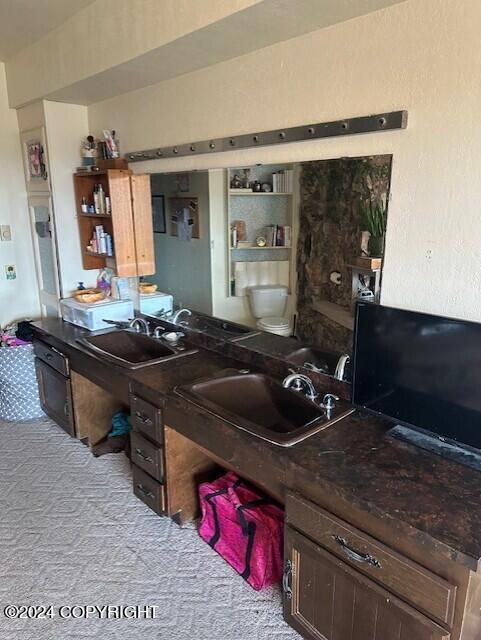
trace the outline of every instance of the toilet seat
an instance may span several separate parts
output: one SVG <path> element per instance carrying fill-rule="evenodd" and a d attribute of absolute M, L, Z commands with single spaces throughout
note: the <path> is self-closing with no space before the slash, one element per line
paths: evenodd
<path fill-rule="evenodd" d="M 268 332 L 278 334 L 278 335 L 289 336 L 291 332 L 290 327 L 288 320 L 284 317 L 277 317 L 266 317 L 262 318 L 257 321 L 257 327 L 262 330 Z"/>

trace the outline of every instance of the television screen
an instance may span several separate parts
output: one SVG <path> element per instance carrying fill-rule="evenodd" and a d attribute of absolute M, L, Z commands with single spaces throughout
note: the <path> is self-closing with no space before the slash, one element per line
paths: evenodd
<path fill-rule="evenodd" d="M 481 450 L 481 324 L 430 315 L 361 302 L 357 307 L 354 351 L 353 402 L 356 407 L 380 414 L 398 423 L 427 430 L 436 435 Z"/>

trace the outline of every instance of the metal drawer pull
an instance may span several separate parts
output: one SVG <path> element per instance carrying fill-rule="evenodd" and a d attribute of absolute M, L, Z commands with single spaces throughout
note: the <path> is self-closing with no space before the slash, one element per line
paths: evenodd
<path fill-rule="evenodd" d="M 285 566 L 282 582 L 282 586 L 284 594 L 287 599 L 292 599 L 292 590 L 290 584 L 290 578 L 292 574 L 292 562 L 289 560 L 287 560 Z"/>
<path fill-rule="evenodd" d="M 135 413 L 135 417 L 141 422 L 146 425 L 151 426 L 153 425 L 153 421 L 149 418 L 141 413 L 137 411 Z"/>
<path fill-rule="evenodd" d="M 44 352 L 44 358 L 48 360 L 53 358 L 54 357 L 52 353 L 46 352 Z"/>
<path fill-rule="evenodd" d="M 373 556 L 369 554 L 365 554 L 355 550 L 356 549 L 351 548 L 346 540 L 340 536 L 336 535 L 331 535 L 332 539 L 340 546 L 341 546 L 345 554 L 352 560 L 362 563 L 366 563 L 372 566 L 377 568 L 381 568 L 381 563 Z"/>
<path fill-rule="evenodd" d="M 145 461 L 153 464 L 154 462 L 153 458 L 145 454 L 144 453 L 141 449 L 137 448 L 135 449 L 135 453 Z"/>
<path fill-rule="evenodd" d="M 136 486 L 139 492 L 143 495 L 148 498 L 154 499 L 155 497 L 155 495 L 151 492 L 145 489 L 142 484 L 138 483 Z"/>

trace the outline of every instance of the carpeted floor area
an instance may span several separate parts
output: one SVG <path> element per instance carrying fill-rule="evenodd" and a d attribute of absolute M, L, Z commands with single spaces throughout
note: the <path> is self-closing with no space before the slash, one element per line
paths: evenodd
<path fill-rule="evenodd" d="M 0 592 L 0 639 L 5 640 L 121 640 L 188 640 L 295 640 L 300 638 L 282 619 L 280 590 L 275 588 L 257 594 L 214 552 L 201 540 L 193 527 L 181 529 L 167 519 L 157 517 L 132 495 L 129 463 L 123 454 L 94 458 L 85 446 L 70 438 L 50 420 L 39 420 L 24 424 L 0 423 L 0 535 L 1 569 Z M 156 619 L 101 619 L 94 613 L 87 619 L 63 619 L 58 616 L 61 605 L 157 605 Z M 4 614 L 6 605 L 53 606 L 53 619 L 8 619 Z"/>

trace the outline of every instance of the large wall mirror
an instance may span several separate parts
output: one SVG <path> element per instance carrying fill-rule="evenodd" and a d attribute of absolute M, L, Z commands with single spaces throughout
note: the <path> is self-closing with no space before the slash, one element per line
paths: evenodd
<path fill-rule="evenodd" d="M 249 339 L 259 351 L 289 359 L 295 364 L 334 375 L 340 356 L 351 355 L 354 323 L 353 311 L 357 298 L 377 302 L 380 297 L 392 160 L 389 155 L 264 165 L 183 173 L 151 174 L 156 264 L 156 273 L 147 280 L 157 288 L 141 295 L 141 311 L 147 315 L 160 316 L 172 307 L 189 309 L 195 313 L 183 320 L 192 325 L 232 332 L 234 339 Z M 220 325 L 217 318 L 232 324 Z"/>

